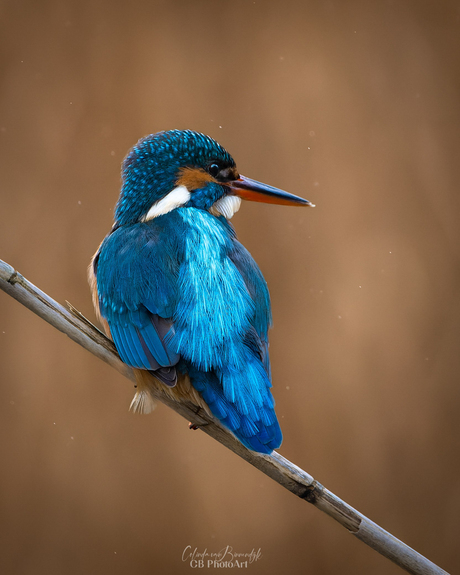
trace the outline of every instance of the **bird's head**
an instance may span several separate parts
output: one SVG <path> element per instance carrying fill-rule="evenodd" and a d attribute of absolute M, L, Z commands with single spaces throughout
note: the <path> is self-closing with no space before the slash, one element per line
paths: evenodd
<path fill-rule="evenodd" d="M 217 216 L 222 215 L 229 219 L 240 208 L 241 198 L 248 200 L 289 205 L 306 206 L 313 204 L 304 199 L 240 175 L 230 154 L 213 139 L 203 134 L 188 130 L 172 130 L 150 135 L 142 139 L 132 148 L 123 162 L 122 175 L 122 188 L 115 212 L 115 225 L 124 225 L 152 219 L 180 207 L 192 207 L 206 210 Z"/>

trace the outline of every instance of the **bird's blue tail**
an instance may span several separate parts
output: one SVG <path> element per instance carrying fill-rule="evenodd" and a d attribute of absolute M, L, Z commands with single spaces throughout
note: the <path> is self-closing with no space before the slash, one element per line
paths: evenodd
<path fill-rule="evenodd" d="M 270 390 L 270 384 L 267 374 L 262 368 L 259 373 L 265 380 L 263 385 L 251 385 L 251 369 L 244 372 L 229 371 L 223 372 L 203 372 L 188 366 L 187 370 L 193 386 L 197 389 L 205 400 L 214 416 L 236 436 L 247 448 L 267 455 L 282 444 L 282 434 L 274 408 L 274 400 Z"/>

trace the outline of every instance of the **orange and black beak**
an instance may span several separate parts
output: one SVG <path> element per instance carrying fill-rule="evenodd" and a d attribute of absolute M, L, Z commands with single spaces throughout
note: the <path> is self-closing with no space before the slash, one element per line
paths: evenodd
<path fill-rule="evenodd" d="M 312 207 L 316 206 L 307 200 L 266 184 L 251 179 L 241 175 L 240 174 L 239 178 L 228 183 L 231 189 L 231 193 L 243 199 L 251 201 L 276 204 L 296 206 L 308 206 Z"/>

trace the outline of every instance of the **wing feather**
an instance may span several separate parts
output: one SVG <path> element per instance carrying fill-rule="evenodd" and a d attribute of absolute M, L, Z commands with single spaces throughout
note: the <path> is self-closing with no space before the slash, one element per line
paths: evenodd
<path fill-rule="evenodd" d="M 177 379 L 174 367 L 181 357 L 168 344 L 168 337 L 174 329 L 172 319 L 168 317 L 175 305 L 176 283 L 175 257 L 173 249 L 166 249 L 163 244 L 159 250 L 159 234 L 154 223 L 150 222 L 115 229 L 102 243 L 92 263 L 92 282 L 94 296 L 101 316 L 107 323 L 114 342 L 123 361 L 134 368 L 150 370 L 169 386 L 174 385 Z"/>

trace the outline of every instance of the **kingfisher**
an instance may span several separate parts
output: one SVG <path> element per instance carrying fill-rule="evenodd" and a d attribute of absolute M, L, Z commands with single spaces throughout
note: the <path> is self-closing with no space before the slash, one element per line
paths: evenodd
<path fill-rule="evenodd" d="M 244 200 L 296 206 L 313 206 L 307 200 L 239 174 L 233 157 L 211 137 L 191 130 L 170 130 L 149 135 L 141 139 L 128 153 L 122 164 L 122 187 L 115 210 L 113 227 L 101 244 L 90 264 L 89 276 L 96 313 L 113 341 L 122 361 L 134 368 L 137 383 L 135 395 L 130 407 L 135 412 L 148 413 L 155 407 L 151 390 L 159 386 L 175 399 L 188 398 L 216 418 L 250 450 L 266 454 L 279 447 L 282 441 L 282 434 L 274 408 L 268 347 L 268 331 L 272 321 L 269 291 L 265 279 L 253 258 L 238 240 L 230 220 Z"/>

